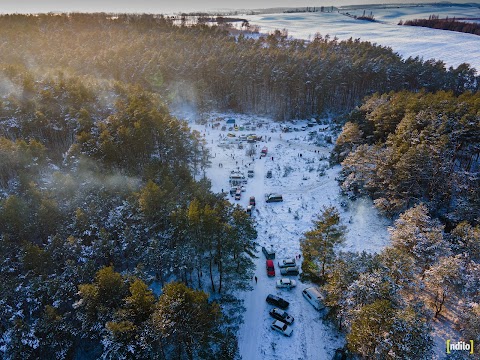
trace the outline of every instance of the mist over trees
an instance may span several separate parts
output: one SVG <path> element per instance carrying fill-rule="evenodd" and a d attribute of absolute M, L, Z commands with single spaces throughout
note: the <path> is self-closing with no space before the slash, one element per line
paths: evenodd
<path fill-rule="evenodd" d="M 319 33 L 310 41 L 290 39 L 285 32 L 279 31 L 256 38 L 246 35 L 231 36 L 226 28 L 201 24 L 194 26 L 174 26 L 170 18 L 150 15 L 98 14 L 71 14 L 67 15 L 3 15 L 0 24 L 5 41 L 0 45 L 0 62 L 19 66 L 29 71 L 37 69 L 49 72 L 57 68 L 80 75 L 140 85 L 145 90 L 163 93 L 166 101 L 174 99 L 190 102 L 200 110 L 219 109 L 270 115 L 278 119 L 303 118 L 330 112 L 347 111 L 358 105 L 366 95 L 404 89 L 417 91 L 423 88 L 429 91 L 450 90 L 460 93 L 466 90 L 477 90 L 479 82 L 473 70 L 467 64 L 446 70 L 444 62 L 431 60 L 423 61 L 418 58 L 403 59 L 390 49 L 355 39 L 341 41 Z"/>

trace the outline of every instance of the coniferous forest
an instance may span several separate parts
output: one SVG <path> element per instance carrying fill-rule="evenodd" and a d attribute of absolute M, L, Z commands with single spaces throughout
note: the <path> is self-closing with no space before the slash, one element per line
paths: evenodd
<path fill-rule="evenodd" d="M 480 24 L 473 22 L 468 21 L 472 19 L 457 19 L 453 18 L 449 19 L 448 18 L 442 19 L 435 15 L 430 15 L 428 19 L 420 19 L 408 20 L 403 23 L 403 25 L 414 26 L 418 26 L 460 32 L 473 34 L 480 35 Z"/>
<path fill-rule="evenodd" d="M 250 33 L 231 35 L 229 26 L 175 25 L 170 18 L 152 15 L 90 14 L 1 15 L 0 25 L 0 357 L 7 359 L 175 359 L 238 359 L 236 332 L 241 306 L 231 293 L 246 287 L 253 274 L 256 232 L 254 220 L 219 194 L 212 193 L 203 171 L 209 164 L 209 154 L 200 135 L 170 113 L 170 107 L 187 103 L 201 112 L 221 110 L 267 115 L 279 121 L 332 114 L 343 127 L 331 159 L 343 165 L 342 187 L 346 193 L 369 195 L 387 216 L 400 217 L 392 236 L 397 247 L 382 255 L 382 262 L 353 255 L 321 269 L 339 325 L 348 328 L 351 348 L 366 358 L 371 353 L 359 347 L 365 341 L 355 325 L 372 314 L 398 313 L 410 325 L 425 315 L 411 306 L 397 307 L 399 299 L 387 303 L 383 292 L 366 299 L 351 312 L 343 306 L 341 293 L 347 282 L 362 276 L 339 265 L 364 263 L 366 271 L 376 271 L 400 254 L 406 266 L 417 264 L 410 278 L 441 277 L 443 262 L 470 269 L 462 291 L 473 301 L 480 302 L 473 283 L 478 265 L 480 119 L 479 76 L 466 64 L 447 69 L 443 62 L 401 57 L 390 49 L 355 39 L 342 41 L 319 34 L 309 41 L 291 39 L 282 31 L 254 38 Z M 449 257 L 441 257 L 436 251 L 429 260 L 403 235 L 412 229 L 397 230 L 415 216 L 422 219 L 419 228 L 442 233 L 441 243 Z M 475 331 L 475 310 L 466 310 L 465 319 Z M 163 289 L 157 298 L 151 289 L 155 286 Z M 404 286 L 400 278 L 391 286 Z"/>

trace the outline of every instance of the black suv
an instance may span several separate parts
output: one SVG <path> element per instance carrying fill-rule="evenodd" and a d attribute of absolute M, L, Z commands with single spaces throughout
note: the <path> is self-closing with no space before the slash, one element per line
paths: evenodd
<path fill-rule="evenodd" d="M 277 296 L 270 294 L 269 294 L 266 299 L 266 302 L 272 305 L 277 306 L 282 309 L 284 310 L 284 309 L 288 308 L 289 304 L 290 303 L 281 298 Z"/>
<path fill-rule="evenodd" d="M 299 270 L 298 266 L 294 266 L 292 267 L 288 267 L 280 269 L 281 275 L 285 276 L 292 275 L 299 275 Z"/>
<path fill-rule="evenodd" d="M 264 247 L 262 247 L 262 251 L 268 261 L 269 260 L 275 259 L 275 252 L 273 250 L 269 250 Z"/>

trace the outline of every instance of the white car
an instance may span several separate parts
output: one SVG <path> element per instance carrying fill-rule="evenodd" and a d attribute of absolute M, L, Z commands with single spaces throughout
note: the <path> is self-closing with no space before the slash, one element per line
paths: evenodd
<path fill-rule="evenodd" d="M 278 320 L 277 320 L 272 323 L 271 328 L 281 333 L 285 336 L 291 336 L 293 331 L 293 329 L 283 322 Z"/>
<path fill-rule="evenodd" d="M 293 267 L 297 264 L 296 263 L 295 259 L 285 259 L 278 262 L 278 265 L 280 268 Z"/>
<path fill-rule="evenodd" d="M 279 280 L 277 280 L 276 285 L 277 288 L 285 288 L 290 289 L 296 286 L 296 281 L 288 278 L 282 278 Z"/>

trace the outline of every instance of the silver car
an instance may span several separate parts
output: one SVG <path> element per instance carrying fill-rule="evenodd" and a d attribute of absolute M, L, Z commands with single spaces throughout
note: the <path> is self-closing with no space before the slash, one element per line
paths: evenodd
<path fill-rule="evenodd" d="M 291 258 L 293 259 L 285 259 L 278 262 L 278 265 L 280 268 L 293 267 L 297 264 L 296 263 L 295 259 Z"/>
<path fill-rule="evenodd" d="M 285 336 L 289 336 L 288 337 L 292 335 L 293 329 L 290 327 L 285 323 L 279 320 L 275 320 L 272 324 L 271 327 L 272 329 L 281 333 Z"/>
<path fill-rule="evenodd" d="M 296 281 L 288 278 L 282 278 L 279 280 L 277 280 L 276 285 L 277 288 L 283 288 L 290 289 L 294 287 L 296 287 Z"/>
<path fill-rule="evenodd" d="M 273 309 L 269 311 L 270 316 L 287 324 L 290 325 L 294 322 L 294 318 L 285 311 L 282 310 L 278 308 L 273 308 Z"/>

